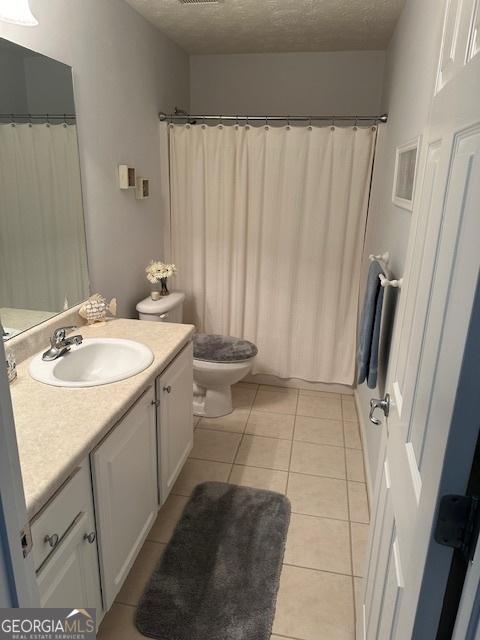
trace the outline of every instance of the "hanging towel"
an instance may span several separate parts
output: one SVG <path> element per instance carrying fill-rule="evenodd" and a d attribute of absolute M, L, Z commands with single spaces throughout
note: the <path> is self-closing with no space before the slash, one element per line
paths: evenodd
<path fill-rule="evenodd" d="M 384 290 L 380 283 L 379 274 L 385 275 L 381 266 L 377 261 L 373 261 L 370 266 L 367 282 L 358 340 L 359 344 L 357 356 L 357 364 L 358 372 L 357 383 L 361 385 L 366 379 L 368 387 L 374 389 L 377 382 L 379 341 Z"/>

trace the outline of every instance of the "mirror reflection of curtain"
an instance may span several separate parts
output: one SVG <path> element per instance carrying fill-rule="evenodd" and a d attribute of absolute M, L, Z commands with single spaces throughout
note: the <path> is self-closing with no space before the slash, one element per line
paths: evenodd
<path fill-rule="evenodd" d="M 372 128 L 288 127 L 255 127 L 233 126 L 211 127 L 176 125 L 170 127 L 172 257 L 178 269 L 175 286 L 186 291 L 185 319 L 206 332 L 228 334 L 253 340 L 260 349 L 252 372 L 329 383 L 352 384 L 354 380 L 356 332 L 361 259 L 376 131 Z"/>
<path fill-rule="evenodd" d="M 66 298 L 70 306 L 88 297 L 89 288 L 86 255 L 86 248 L 76 127 L 72 125 L 20 124 L 0 124 L 0 307 L 7 307 L 53 311 L 62 311 Z"/>

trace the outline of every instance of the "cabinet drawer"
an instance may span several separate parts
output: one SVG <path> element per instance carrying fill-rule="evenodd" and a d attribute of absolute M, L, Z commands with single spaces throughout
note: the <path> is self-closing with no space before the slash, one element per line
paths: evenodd
<path fill-rule="evenodd" d="M 91 508 L 91 484 L 89 468 L 88 464 L 84 462 L 77 468 L 66 482 L 34 519 L 31 524 L 33 547 L 32 552 L 36 571 L 55 549 L 79 514 L 83 511 L 89 512 Z"/>

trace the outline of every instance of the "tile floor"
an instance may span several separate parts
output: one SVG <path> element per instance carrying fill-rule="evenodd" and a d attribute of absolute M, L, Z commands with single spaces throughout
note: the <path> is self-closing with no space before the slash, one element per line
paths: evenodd
<path fill-rule="evenodd" d="M 291 502 L 292 512 L 271 640 L 353 640 L 355 636 L 355 610 L 360 591 L 369 519 L 361 440 L 353 396 L 240 383 L 233 388 L 234 412 L 227 417 L 215 419 L 196 419 L 194 445 L 192 452 L 114 604 L 102 623 L 99 636 L 100 640 L 136 640 L 144 637 L 134 628 L 133 619 L 136 604 L 155 565 L 161 556 L 192 490 L 198 483 L 209 480 L 229 482 L 286 493 Z"/>

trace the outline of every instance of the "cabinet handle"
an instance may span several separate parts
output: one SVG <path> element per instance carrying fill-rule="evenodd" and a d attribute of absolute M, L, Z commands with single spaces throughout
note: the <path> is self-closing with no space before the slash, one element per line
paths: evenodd
<path fill-rule="evenodd" d="M 172 388 L 169 384 L 168 386 L 164 386 L 163 389 L 165 391 L 170 394 L 172 390 Z"/>
<path fill-rule="evenodd" d="M 44 539 L 45 542 L 48 543 L 51 548 L 52 548 L 56 547 L 59 541 L 59 535 L 55 533 L 51 535 L 47 534 Z"/>
<path fill-rule="evenodd" d="M 93 544 L 95 542 L 96 538 L 96 532 L 94 531 L 90 532 L 92 533 L 86 534 L 84 536 L 84 540 L 88 541 L 89 544 Z"/>
<path fill-rule="evenodd" d="M 160 401 L 156 400 L 152 400 L 151 403 L 151 405 L 153 405 L 158 408 L 160 405 Z"/>

